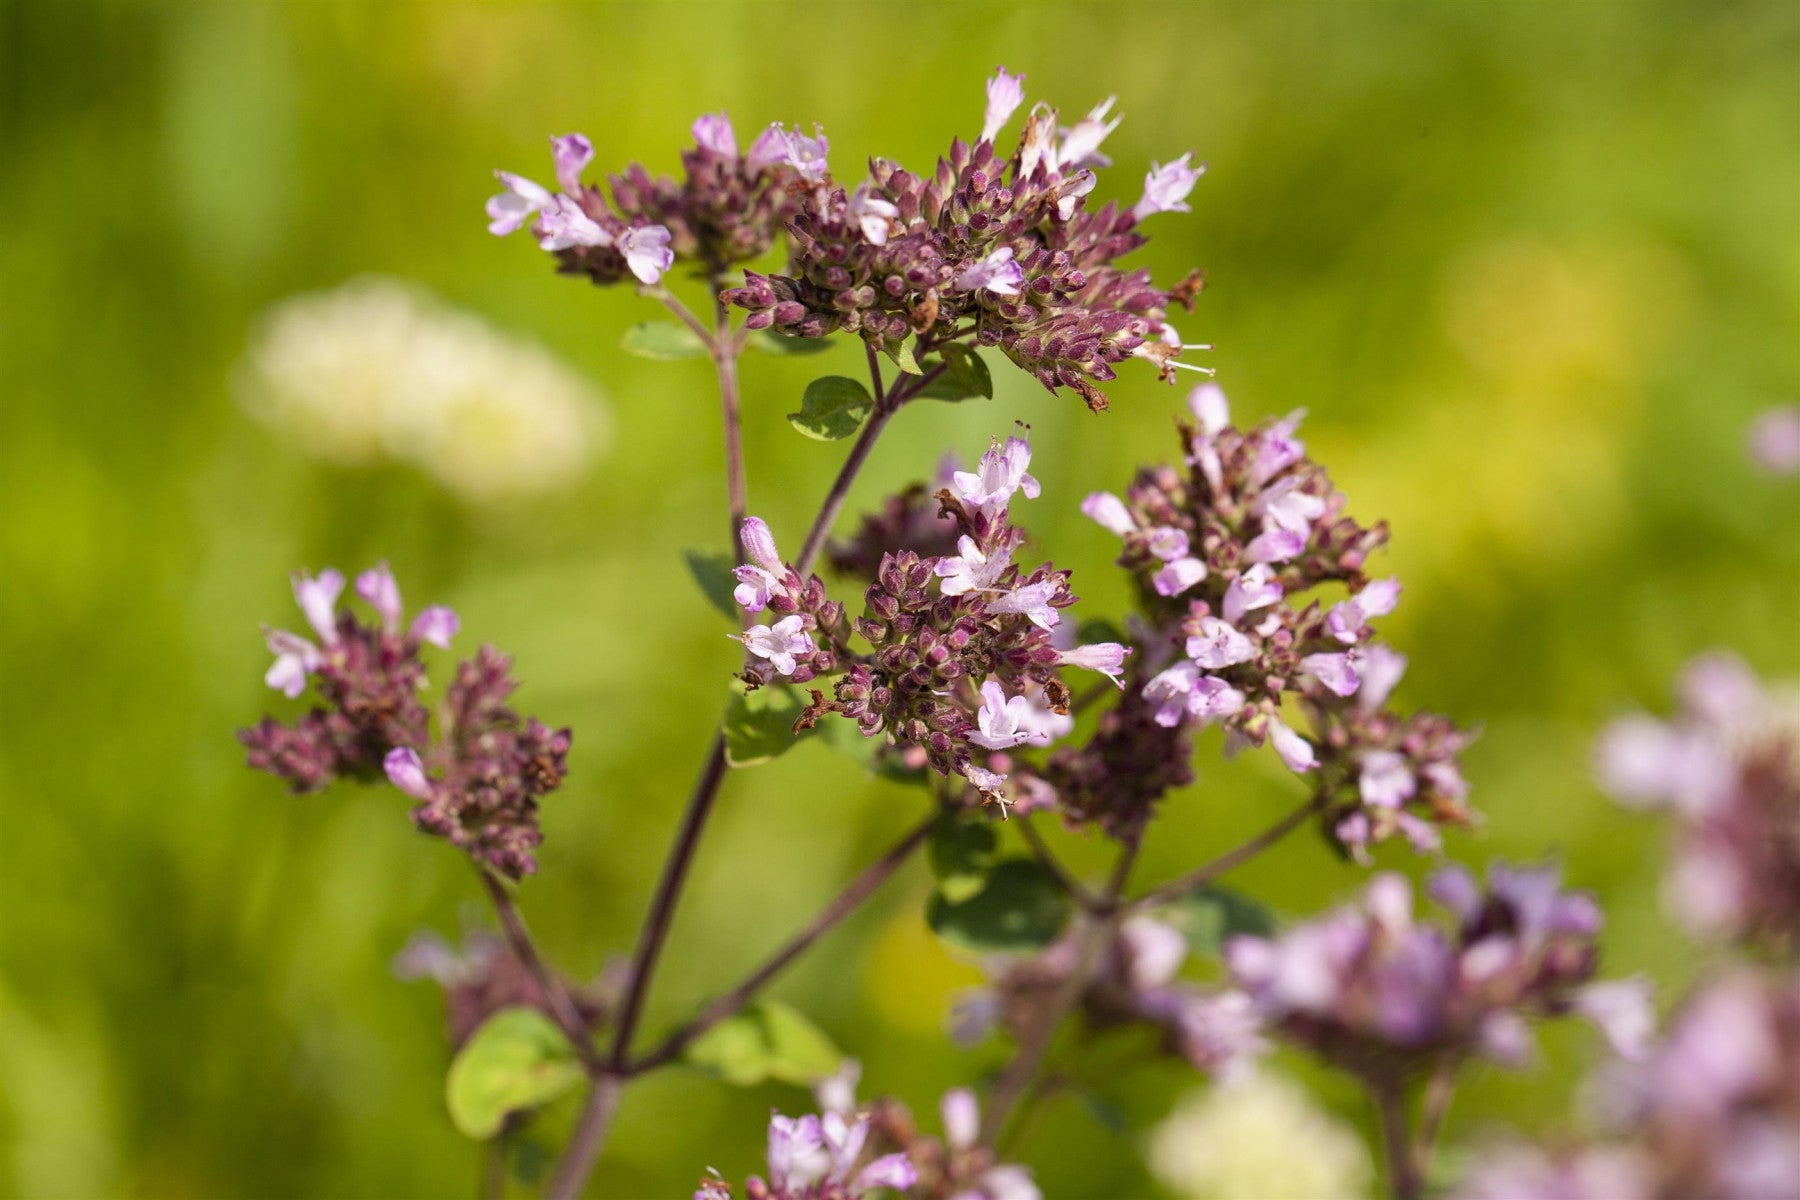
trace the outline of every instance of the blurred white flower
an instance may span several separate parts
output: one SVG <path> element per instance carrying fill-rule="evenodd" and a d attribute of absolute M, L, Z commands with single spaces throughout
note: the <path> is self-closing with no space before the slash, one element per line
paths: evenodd
<path fill-rule="evenodd" d="M 541 347 L 507 336 L 473 315 L 454 310 L 423 288 L 398 280 L 362 277 L 330 291 L 295 296 L 274 306 L 265 316 L 236 374 L 239 399 L 250 414 L 310 455 L 336 463 L 357 464 L 390 459 L 420 466 L 465 501 L 478 502 L 547 490 L 574 478 L 605 439 L 609 424 L 597 388 Z"/>
<path fill-rule="evenodd" d="M 1355 1131 L 1317 1105 L 1295 1081 L 1265 1070 L 1186 1096 L 1148 1138 L 1147 1157 L 1152 1170 L 1173 1191 L 1196 1200 L 1236 1200 L 1252 1196 L 1267 1200 L 1352 1200 L 1369 1195 L 1374 1174 L 1368 1150 Z"/>

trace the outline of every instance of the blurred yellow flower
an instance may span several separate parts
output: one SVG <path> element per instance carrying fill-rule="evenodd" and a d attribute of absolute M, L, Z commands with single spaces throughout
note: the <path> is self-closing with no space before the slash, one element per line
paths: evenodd
<path fill-rule="evenodd" d="M 1148 1138 L 1147 1157 L 1153 1171 L 1171 1190 L 1195 1200 L 1355 1200 L 1368 1195 L 1374 1174 L 1367 1148 L 1356 1132 L 1318 1106 L 1294 1080 L 1266 1070 L 1186 1096 Z"/>
<path fill-rule="evenodd" d="M 541 347 L 505 335 L 475 316 L 452 309 L 421 287 L 397 280 L 363 277 L 334 290 L 292 297 L 268 311 L 236 374 L 240 400 L 250 414 L 313 457 L 352 465 L 388 459 L 418 465 L 467 502 L 477 502 L 547 490 L 573 479 L 604 439 L 608 425 L 603 401 L 595 387 Z"/>

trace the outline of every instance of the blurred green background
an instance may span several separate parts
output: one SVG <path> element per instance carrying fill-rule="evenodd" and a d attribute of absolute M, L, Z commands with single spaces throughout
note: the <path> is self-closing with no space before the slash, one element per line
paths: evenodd
<path fill-rule="evenodd" d="M 983 78 L 1001 61 L 1070 116 L 1115 91 L 1125 116 L 1100 193 L 1132 201 L 1148 163 L 1191 150 L 1211 164 L 1186 217 L 1158 216 L 1144 260 L 1167 282 L 1200 265 L 1210 284 L 1182 333 L 1204 342 L 1240 417 L 1309 407 L 1308 438 L 1364 519 L 1388 518 L 1407 600 L 1383 628 L 1414 662 L 1400 698 L 1483 726 L 1467 762 L 1486 827 L 1450 843 L 1462 861 L 1558 853 L 1610 912 L 1609 969 L 1654 974 L 1666 1003 L 1706 960 L 1659 911 L 1662 828 L 1610 805 L 1590 783 L 1586 748 L 1603 719 L 1634 704 L 1661 707 L 1678 665 L 1705 646 L 1733 647 L 1768 675 L 1800 670 L 1800 490 L 1755 472 L 1743 449 L 1751 416 L 1800 392 L 1800 12 L 1793 4 L 637 5 L 8 3 L 0 8 L 0 457 L 5 473 L 0 695 L 0 1194 L 19 1196 L 455 1196 L 474 1192 L 479 1155 L 447 1122 L 437 989 L 393 980 L 388 963 L 411 932 L 482 918 L 466 863 L 410 829 L 394 792 L 345 789 L 297 801 L 243 766 L 232 728 L 292 707 L 264 687 L 259 622 L 294 623 L 287 571 L 390 559 L 411 601 L 455 604 L 466 633 L 516 654 L 523 709 L 577 730 L 569 785 L 546 806 L 543 873 L 523 888 L 523 908 L 558 961 L 582 977 L 628 946 L 737 654 L 682 567 L 681 549 L 724 545 L 716 406 L 707 365 L 626 358 L 617 340 L 644 302 L 554 276 L 533 246 L 482 230 L 495 165 L 549 179 L 546 134 L 585 129 L 600 163 L 672 168 L 695 114 L 726 107 L 743 135 L 774 119 L 823 123 L 841 173 L 872 152 L 920 165 L 980 123 Z M 471 507 L 413 468 L 325 466 L 245 417 L 230 378 L 267 305 L 370 272 L 403 277 L 562 357 L 607 392 L 613 447 L 576 481 L 529 500 Z M 740 975 L 916 816 L 922 800 L 813 745 L 728 781 L 652 1000 L 651 1033 Z M 1130 369 L 1101 417 L 996 365 L 996 401 L 904 412 L 856 488 L 862 503 L 1026 419 L 1045 491 L 1025 517 L 1098 617 L 1120 613 L 1111 537 L 1078 515 L 1079 498 L 1170 452 L 1179 394 Z M 864 1092 L 898 1093 L 935 1126 L 935 1096 L 994 1067 L 1001 1047 L 956 1052 L 940 1032 L 947 999 L 978 976 L 932 941 L 918 914 L 930 880 L 917 863 L 778 988 L 866 1063 Z M 766 1111 L 809 1104 L 796 1089 L 739 1091 L 675 1070 L 631 1092 L 592 1195 L 684 1196 L 708 1164 L 737 1180 L 759 1163 Z M 1161 1068 L 1111 1077 L 1101 1091 L 1131 1122 L 1121 1133 L 1075 1099 L 1052 1103 L 1023 1146 L 1053 1197 L 1156 1195 L 1134 1147 L 1191 1077 Z M 751 506 L 794 546 L 843 449 L 799 438 L 782 419 L 812 374 L 857 369 L 852 349 L 747 365 Z M 1300 792 L 1267 754 L 1223 765 L 1205 738 L 1199 786 L 1168 804 L 1138 878 L 1163 878 L 1265 824 Z M 1450 1138 L 1465 1144 L 1493 1126 L 1560 1129 L 1596 1038 L 1558 1029 L 1534 1073 L 1475 1075 L 1451 1114 Z M 1363 875 L 1297 838 L 1239 879 L 1287 915 L 1310 912 L 1355 888 Z M 1324 1099 L 1360 1123 L 1358 1096 L 1326 1077 Z M 1073 861 L 1097 866 L 1102 847 L 1059 837 Z"/>

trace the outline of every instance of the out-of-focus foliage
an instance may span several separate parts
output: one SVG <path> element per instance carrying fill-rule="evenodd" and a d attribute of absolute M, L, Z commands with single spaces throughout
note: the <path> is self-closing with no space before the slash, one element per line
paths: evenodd
<path fill-rule="evenodd" d="M 0 1195 L 469 1195 L 481 1164 L 446 1112 L 440 1002 L 430 985 L 394 981 L 388 962 L 414 929 L 483 919 L 466 862 L 410 829 L 397 792 L 342 790 L 296 801 L 242 767 L 232 728 L 283 702 L 261 687 L 260 620 L 289 620 L 288 570 L 390 559 L 413 603 L 454 603 L 466 634 L 515 652 L 528 708 L 577 731 L 568 786 L 546 806 L 543 869 L 521 900 L 552 955 L 582 977 L 628 945 L 738 654 L 682 557 L 727 545 L 710 366 L 626 356 L 622 331 L 654 316 L 629 294 L 556 278 L 530 245 L 488 237 L 481 212 L 495 165 L 547 174 L 547 134 L 586 130 L 604 163 L 671 168 L 694 115 L 725 107 L 743 132 L 774 119 L 824 123 L 840 165 L 877 152 L 919 165 L 980 124 L 982 79 L 1001 61 L 1072 113 L 1115 91 L 1127 120 L 1107 145 L 1128 178 L 1189 148 L 1211 164 L 1188 217 L 1156 216 L 1150 260 L 1162 279 L 1203 265 L 1210 284 L 1182 334 L 1214 344 L 1219 376 L 1243 416 L 1309 407 L 1308 439 L 1365 519 L 1389 518 L 1406 600 L 1383 629 L 1413 658 L 1406 699 L 1484 726 L 1467 763 L 1486 827 L 1450 845 L 1463 860 L 1557 852 L 1609 911 L 1609 974 L 1649 970 L 1670 997 L 1702 964 L 1657 906 L 1661 831 L 1602 799 L 1588 777 L 1587 745 L 1605 716 L 1665 696 L 1675 667 L 1703 646 L 1731 646 L 1769 674 L 1800 671 L 1800 492 L 1753 470 L 1742 447 L 1753 414 L 1800 392 L 1800 15 L 1791 4 L 885 5 L 84 4 L 59 0 L 0 8 L 0 454 L 5 486 L 0 575 Z M 412 280 L 575 366 L 611 398 L 613 452 L 571 484 L 471 507 L 413 466 L 332 466 L 251 420 L 233 396 L 233 371 L 271 304 L 373 272 Z M 815 740 L 729 781 L 651 1002 L 650 1032 L 689 1011 L 783 938 L 921 811 L 922 797 Z M 1027 420 L 1044 489 L 1026 519 L 1084 596 L 1081 616 L 1117 616 L 1125 591 L 1078 499 L 1170 449 L 1177 394 L 1130 370 L 1100 417 L 995 364 L 995 398 L 902 412 L 857 487 L 853 507 Z M 977 975 L 924 926 L 930 871 L 918 862 L 776 990 L 865 1065 L 863 1093 L 894 1092 L 926 1112 L 942 1089 L 994 1068 L 1001 1049 L 953 1050 L 941 1031 L 946 1002 Z M 684 1067 L 630 1093 L 593 1194 L 683 1195 L 707 1164 L 740 1179 L 758 1160 L 767 1108 L 805 1103 L 789 1084 L 735 1090 Z M 1135 1147 L 1192 1077 L 1098 1064 L 1089 1091 L 1052 1101 L 1019 1147 L 1057 1196 L 1154 1194 Z M 844 449 L 789 427 L 808 379 L 861 371 L 848 346 L 811 359 L 754 355 L 745 362 L 752 507 L 793 545 Z M 1221 765 L 1205 738 L 1200 783 L 1168 806 L 1137 871 L 1149 883 L 1241 838 L 1297 798 L 1299 785 L 1265 755 Z M 1478 1074 L 1456 1100 L 1448 1137 L 1556 1122 L 1596 1039 L 1562 1030 L 1529 1075 Z M 1299 839 L 1230 881 L 1290 916 L 1350 892 L 1363 874 Z M 1345 1084 L 1320 1076 L 1324 1103 L 1364 1120 Z M 534 1136 L 558 1143 L 572 1112 L 562 1101 Z"/>

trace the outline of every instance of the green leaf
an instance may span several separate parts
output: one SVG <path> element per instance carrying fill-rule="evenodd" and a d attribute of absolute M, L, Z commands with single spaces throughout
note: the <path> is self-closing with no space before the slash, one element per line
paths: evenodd
<path fill-rule="evenodd" d="M 579 1085 L 585 1074 L 574 1047 L 565 1034 L 546 1016 L 534 1008 L 517 1007 L 500 1010 L 482 1024 L 453 1060 L 446 1081 L 446 1098 L 452 1120 L 460 1132 L 472 1138 L 485 1139 L 497 1134 L 509 1113 L 541 1106 Z"/>
<path fill-rule="evenodd" d="M 1225 940 L 1239 934 L 1270 936 L 1275 932 L 1275 921 L 1268 909 L 1243 894 L 1222 887 L 1211 886 L 1200 888 L 1181 897 L 1166 913 L 1182 930 L 1196 955 L 1211 957 L 1218 955 Z"/>
<path fill-rule="evenodd" d="M 712 606 L 735 622 L 739 613 L 733 596 L 735 578 L 732 573 L 734 565 L 728 551 L 703 551 L 689 548 L 683 552 L 686 564 L 695 581 Z"/>
<path fill-rule="evenodd" d="M 799 739 L 792 727 L 807 703 L 805 695 L 788 684 L 771 684 L 749 691 L 741 680 L 733 682 L 733 697 L 726 711 L 723 724 L 727 762 L 734 767 L 746 767 L 766 762 L 790 749 Z"/>
<path fill-rule="evenodd" d="M 928 846 L 931 869 L 938 882 L 938 893 L 951 904 L 962 903 L 979 893 L 987 882 L 997 856 L 998 838 L 992 825 L 980 817 L 946 812 L 935 823 Z"/>
<path fill-rule="evenodd" d="M 920 396 L 951 402 L 958 402 L 975 398 L 992 398 L 993 390 L 991 375 L 985 362 L 973 349 L 958 343 L 951 343 L 941 349 L 946 371 L 919 392 Z"/>
<path fill-rule="evenodd" d="M 762 330 L 754 332 L 746 343 L 747 348 L 775 355 L 798 356 L 811 355 L 831 349 L 834 344 L 829 337 L 810 338 L 781 334 L 771 330 Z"/>
<path fill-rule="evenodd" d="M 977 953 L 1036 951 L 1056 939 L 1070 915 L 1070 900 L 1057 881 L 1033 859 L 1015 858 L 1002 861 L 990 872 L 985 886 L 975 895 L 958 903 L 938 891 L 929 898 L 926 911 L 927 924 L 944 940 L 960 948 Z"/>
<path fill-rule="evenodd" d="M 1081 623 L 1076 634 L 1075 643 L 1079 645 L 1108 642 L 1129 645 L 1129 638 L 1114 624 L 1103 619 L 1089 619 Z"/>
<path fill-rule="evenodd" d="M 623 335 L 621 346 L 627 352 L 636 356 L 657 361 L 671 361 L 708 356 L 710 352 L 700 337 L 686 325 L 670 322 L 644 322 L 631 326 Z"/>
<path fill-rule="evenodd" d="M 838 440 L 854 434 L 872 409 L 873 398 L 863 384 L 850 378 L 839 376 L 827 376 L 812 381 L 804 391 L 801 412 L 788 414 L 788 419 L 799 432 L 819 440 Z"/>
<path fill-rule="evenodd" d="M 917 362 L 912 339 L 908 339 L 901 342 L 894 349 L 887 351 L 889 357 L 902 371 L 916 376 L 922 374 L 922 370 Z"/>
<path fill-rule="evenodd" d="M 844 1057 L 832 1041 L 800 1012 L 780 1002 L 764 1001 L 753 1004 L 717 1024 L 690 1043 L 684 1052 L 685 1061 L 737 1086 L 752 1086 L 771 1080 L 807 1087 L 833 1074 Z"/>

